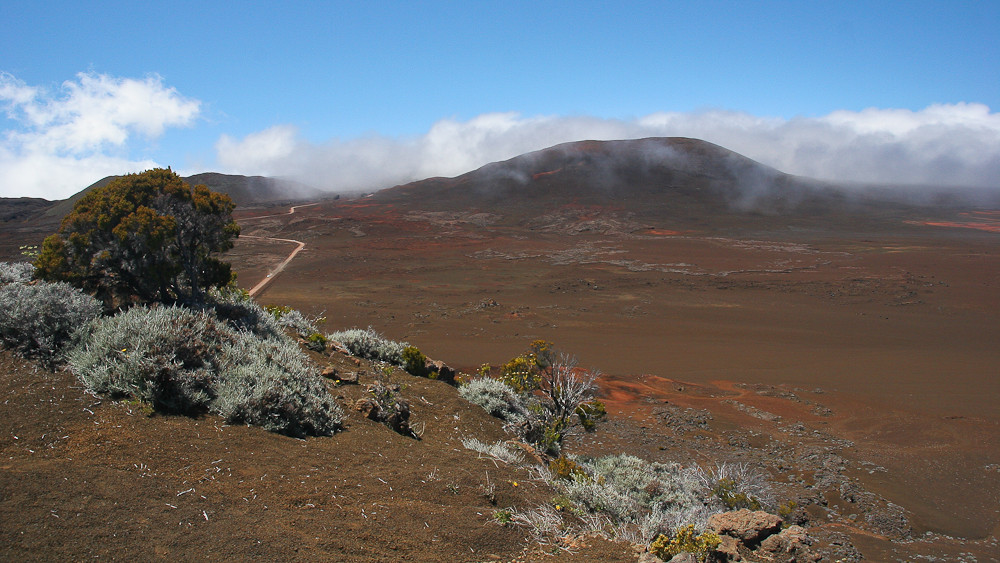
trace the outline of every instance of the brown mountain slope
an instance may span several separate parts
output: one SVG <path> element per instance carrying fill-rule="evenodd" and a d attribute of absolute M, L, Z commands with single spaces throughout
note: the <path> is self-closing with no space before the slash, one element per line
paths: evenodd
<path fill-rule="evenodd" d="M 191 185 L 204 184 L 214 191 L 228 194 L 240 207 L 289 202 L 321 198 L 324 194 L 320 190 L 292 180 L 255 176 L 232 175 L 208 172 L 182 178 Z M 0 198 L 0 222 L 35 223 L 47 227 L 57 224 L 88 191 L 105 186 L 118 176 L 108 176 L 92 184 L 65 200 L 49 201 L 37 198 Z"/>
<path fill-rule="evenodd" d="M 840 185 L 787 174 L 702 139 L 676 138 L 570 142 L 487 165 L 454 178 L 432 178 L 377 192 L 370 200 L 412 210 L 431 212 L 483 212 L 506 224 L 537 227 L 600 214 L 602 221 L 637 230 L 652 228 L 682 231 L 707 229 L 725 233 L 771 233 L 792 229 L 819 232 L 881 233 L 889 223 L 895 228 L 926 217 L 929 209 L 937 213 L 998 204 L 995 194 L 958 188 L 870 185 Z M 589 226 L 576 221 L 573 229 L 603 231 L 592 219 Z"/>
<path fill-rule="evenodd" d="M 649 216 L 661 212 L 671 213 L 681 209 L 690 212 L 750 212 L 770 214 L 797 211 L 812 212 L 818 202 L 828 206 L 845 201 L 845 197 L 822 183 L 788 175 L 712 143 L 690 138 L 648 138 L 634 140 L 573 142 L 522 155 L 506 161 L 493 163 L 454 178 L 433 178 L 377 192 L 375 199 L 386 202 L 405 201 L 421 208 L 457 208 L 498 206 L 504 209 L 526 212 L 537 207 L 540 200 L 562 199 L 581 204 L 617 204 L 628 210 Z"/>

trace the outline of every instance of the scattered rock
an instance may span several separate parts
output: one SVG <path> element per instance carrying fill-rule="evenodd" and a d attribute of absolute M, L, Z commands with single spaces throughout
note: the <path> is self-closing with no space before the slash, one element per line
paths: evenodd
<path fill-rule="evenodd" d="M 685 408 L 674 405 L 667 405 L 658 409 L 655 413 L 660 416 L 664 423 L 675 431 L 685 433 L 692 430 L 703 429 L 709 429 L 709 423 L 713 418 L 711 412 L 703 409 Z"/>
<path fill-rule="evenodd" d="M 739 552 L 740 543 L 736 538 L 726 535 L 720 536 L 721 544 L 715 549 L 719 554 L 723 555 L 726 560 L 735 562 L 743 560 Z"/>
<path fill-rule="evenodd" d="M 662 563 L 662 560 L 654 554 L 648 552 L 644 552 L 639 555 L 637 563 Z"/>
<path fill-rule="evenodd" d="M 336 381 L 341 384 L 359 384 L 359 373 L 355 372 L 351 372 L 343 373 L 336 372 L 332 378 Z"/>
<path fill-rule="evenodd" d="M 782 521 L 780 517 L 763 511 L 751 511 L 747 509 L 716 514 L 709 518 L 708 528 L 720 535 L 730 536 L 739 540 L 748 547 L 756 546 L 764 539 L 780 531 Z"/>
<path fill-rule="evenodd" d="M 805 529 L 794 524 L 778 533 L 767 538 L 761 543 L 758 553 L 765 553 L 772 559 L 776 561 L 799 562 L 815 562 L 821 559 L 820 555 L 811 552 L 808 546 L 812 545 L 812 541 L 807 534 Z"/>
<path fill-rule="evenodd" d="M 328 340 L 327 343 L 330 349 L 329 355 L 333 356 L 338 353 L 350 357 L 351 353 L 341 342 L 333 340 Z"/>
<path fill-rule="evenodd" d="M 781 416 L 765 411 L 761 409 L 732 400 L 725 400 L 723 402 L 731 405 L 738 410 L 758 419 L 770 422 L 777 422 L 781 420 Z"/>
<path fill-rule="evenodd" d="M 430 372 L 437 373 L 437 379 L 443 381 L 450 383 L 453 383 L 457 374 L 455 370 L 443 362 L 427 359 L 424 367 Z"/>

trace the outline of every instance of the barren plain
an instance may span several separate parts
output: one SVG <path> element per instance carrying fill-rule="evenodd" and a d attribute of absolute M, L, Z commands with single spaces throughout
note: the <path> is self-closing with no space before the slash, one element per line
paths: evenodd
<path fill-rule="evenodd" d="M 299 208 L 249 206 L 236 212 L 244 233 L 228 256 L 246 290 L 267 279 L 256 299 L 326 318 L 324 331 L 371 327 L 393 339 L 404 340 L 465 373 L 510 360 L 535 339 L 548 340 L 602 374 L 598 382 L 610 416 L 595 432 L 573 436 L 565 447 L 572 454 L 630 453 L 650 460 L 700 464 L 745 463 L 768 472 L 780 503 L 796 502 L 789 518 L 805 524 L 829 561 L 997 561 L 1000 544 L 1000 212 L 988 207 L 892 205 L 813 192 L 786 209 L 782 198 L 764 192 L 751 202 L 703 196 L 720 184 L 698 172 L 627 176 L 632 191 L 579 189 L 594 173 L 591 146 L 567 160 L 535 158 L 505 190 L 476 194 L 477 178 L 432 179 L 362 197 L 319 201 Z M 421 441 L 404 438 L 348 409 L 348 429 L 334 437 L 301 441 L 203 418 L 147 417 L 131 405 L 102 401 L 83 392 L 67 372 L 49 373 L 4 353 L 0 503 L 4 559 L 97 557 L 474 561 L 501 560 L 635 561 L 631 547 L 590 538 L 567 550 L 533 546 L 521 528 L 501 527 L 489 518 L 496 506 L 545 502 L 550 495 L 521 471 L 478 458 L 459 444 L 461 436 L 503 439 L 499 423 L 459 398 L 447 384 L 394 373 L 425 431 Z M 369 378 L 379 367 L 341 357 L 315 359 Z M 9 256 L 38 233 L 8 229 L 2 250 Z M 333 389 L 348 408 L 360 390 L 348 385 Z M 500 485 L 492 502 L 480 493 L 484 479 Z"/>
<path fill-rule="evenodd" d="M 995 553 L 1000 518 L 1000 414 L 997 410 L 1000 358 L 1000 262 L 996 213 L 955 212 L 918 219 L 890 218 L 844 230 L 839 222 L 817 220 L 810 228 L 790 227 L 779 217 L 749 216 L 701 229 L 627 223 L 620 210 L 568 205 L 545 214 L 548 224 L 508 225 L 501 215 L 484 211 L 437 213 L 408 209 L 371 198 L 315 205 L 296 214 L 256 220 L 244 215 L 245 233 L 304 241 L 307 247 L 258 298 L 265 303 L 286 304 L 328 319 L 328 327 L 372 327 L 395 339 L 405 340 L 471 374 L 481 363 L 501 364 L 538 338 L 549 340 L 604 373 L 602 387 L 616 433 L 603 430 L 579 443 L 579 452 L 616 448 L 656 460 L 752 460 L 768 467 L 777 478 L 812 489 L 817 472 L 837 474 L 816 500 L 814 518 L 836 521 L 854 534 L 855 543 L 885 555 L 906 546 L 920 552 L 924 540 L 939 549 L 950 541 L 980 553 Z M 242 279 L 258 280 L 292 245 L 242 241 L 232 256 Z M 895 506 L 898 521 L 867 523 L 865 500 L 846 501 L 854 485 Z M 690 409 L 711 413 L 696 439 L 678 440 L 673 417 Z M 817 468 L 801 462 L 810 456 L 821 458 Z"/>

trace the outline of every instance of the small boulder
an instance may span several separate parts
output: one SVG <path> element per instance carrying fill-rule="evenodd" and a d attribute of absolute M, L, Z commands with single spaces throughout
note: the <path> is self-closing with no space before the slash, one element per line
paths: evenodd
<path fill-rule="evenodd" d="M 356 372 L 349 372 L 347 373 L 338 373 L 335 378 L 338 383 L 345 384 L 359 384 L 359 374 Z"/>
<path fill-rule="evenodd" d="M 335 366 L 329 365 L 322 370 L 321 375 L 325 378 L 333 380 L 340 384 L 355 384 L 359 383 L 359 374 L 356 372 L 341 373 Z"/>
<path fill-rule="evenodd" d="M 716 514 L 709 519 L 708 528 L 721 536 L 730 536 L 736 538 L 749 547 L 754 547 L 764 539 L 780 531 L 782 521 L 780 517 L 763 511 L 751 511 L 747 509 Z"/>
<path fill-rule="evenodd" d="M 721 544 L 716 549 L 717 553 L 723 556 L 724 560 L 728 561 L 737 562 L 742 560 L 742 557 L 739 552 L 740 543 L 736 538 L 726 535 L 720 535 Z"/>
<path fill-rule="evenodd" d="M 791 563 L 810 562 L 818 561 L 820 557 L 809 550 L 812 540 L 808 536 L 805 529 L 793 524 L 779 533 L 771 536 L 761 542 L 758 552 L 768 554 L 769 559 Z"/>
<path fill-rule="evenodd" d="M 695 554 L 688 552 L 684 552 L 676 555 L 672 557 L 669 561 L 669 563 L 699 563 L 697 556 Z"/>
<path fill-rule="evenodd" d="M 456 375 L 455 370 L 443 362 L 438 360 L 437 361 L 428 359 L 425 365 L 426 368 L 429 372 L 438 374 L 437 375 L 436 379 L 450 383 L 454 382 Z"/>

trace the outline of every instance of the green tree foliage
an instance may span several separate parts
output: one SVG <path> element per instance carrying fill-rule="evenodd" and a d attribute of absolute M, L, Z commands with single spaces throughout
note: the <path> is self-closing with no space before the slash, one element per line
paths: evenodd
<path fill-rule="evenodd" d="M 154 169 L 142 173 L 123 176 L 86 194 L 63 220 L 58 232 L 46 238 L 35 264 L 38 277 L 52 281 L 66 281 L 96 295 L 110 307 L 136 302 L 201 303 L 208 288 L 226 286 L 232 279 L 231 267 L 216 256 L 230 249 L 241 230 L 232 218 L 233 202 L 227 195 L 210 191 L 205 185 L 190 186 L 169 169 Z"/>

